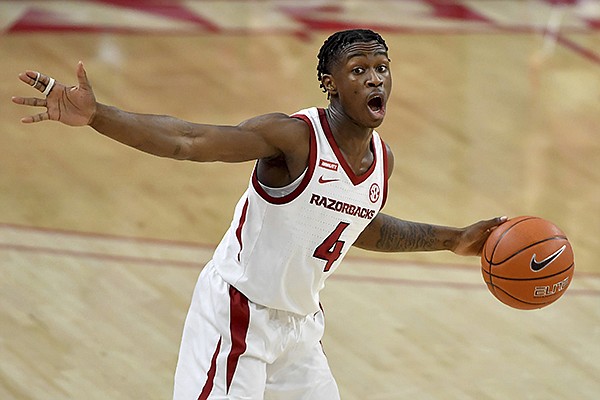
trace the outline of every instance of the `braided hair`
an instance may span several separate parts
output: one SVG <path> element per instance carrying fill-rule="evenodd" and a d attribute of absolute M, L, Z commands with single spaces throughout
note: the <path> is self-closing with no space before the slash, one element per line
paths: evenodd
<path fill-rule="evenodd" d="M 323 84 L 322 80 L 323 74 L 330 74 L 332 65 L 336 62 L 343 51 L 348 45 L 359 42 L 368 42 L 375 41 L 382 45 L 387 52 L 388 48 L 383 38 L 377 33 L 368 29 L 354 29 L 350 30 L 340 31 L 333 34 L 325 40 L 318 54 L 317 76 L 320 83 L 320 88 L 327 94 L 327 90 Z"/>

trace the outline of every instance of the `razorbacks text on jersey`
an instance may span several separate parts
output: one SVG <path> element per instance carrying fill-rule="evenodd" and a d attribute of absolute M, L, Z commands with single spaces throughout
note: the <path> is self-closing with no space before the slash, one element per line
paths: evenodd
<path fill-rule="evenodd" d="M 255 167 L 248 188 L 237 204 L 231 225 L 216 250 L 213 259 L 216 269 L 223 279 L 241 292 L 251 301 L 257 304 L 306 316 L 319 310 L 319 292 L 324 286 L 325 279 L 337 268 L 352 244 L 385 204 L 387 193 L 387 155 L 384 143 L 374 130 L 371 147 L 375 159 L 367 172 L 358 176 L 349 167 L 335 141 L 325 115 L 325 110 L 313 107 L 298 112 L 292 116 L 303 120 L 309 125 L 311 133 L 308 169 L 294 182 L 285 188 L 269 188 L 259 183 Z"/>

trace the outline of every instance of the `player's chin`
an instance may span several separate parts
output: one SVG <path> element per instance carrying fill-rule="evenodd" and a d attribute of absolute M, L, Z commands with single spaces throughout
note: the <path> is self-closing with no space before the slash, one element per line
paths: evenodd
<path fill-rule="evenodd" d="M 385 112 L 385 107 L 380 108 L 382 109 L 374 110 L 368 107 L 368 127 L 371 128 L 376 128 L 380 126 L 383 122 L 385 118 L 386 113 Z"/>

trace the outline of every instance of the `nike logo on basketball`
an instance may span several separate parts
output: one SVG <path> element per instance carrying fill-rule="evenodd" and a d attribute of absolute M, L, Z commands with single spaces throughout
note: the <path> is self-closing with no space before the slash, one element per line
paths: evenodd
<path fill-rule="evenodd" d="M 539 272 L 545 268 L 561 255 L 566 248 L 566 244 L 559 249 L 555 252 L 543 260 L 539 262 L 536 259 L 536 254 L 534 253 L 531 260 L 530 265 L 531 270 L 535 272 Z"/>
<path fill-rule="evenodd" d="M 319 183 L 323 184 L 332 182 L 339 181 L 339 179 L 335 178 L 330 179 L 324 178 L 322 175 L 318 180 Z"/>

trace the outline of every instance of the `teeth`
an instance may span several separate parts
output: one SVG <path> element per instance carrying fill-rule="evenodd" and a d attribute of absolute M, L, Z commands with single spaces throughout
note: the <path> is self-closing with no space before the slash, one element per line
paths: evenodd
<path fill-rule="evenodd" d="M 382 107 L 383 104 L 382 101 L 381 97 L 377 96 L 375 97 L 373 97 L 368 103 L 369 108 L 370 108 L 375 111 L 379 111 Z"/>

